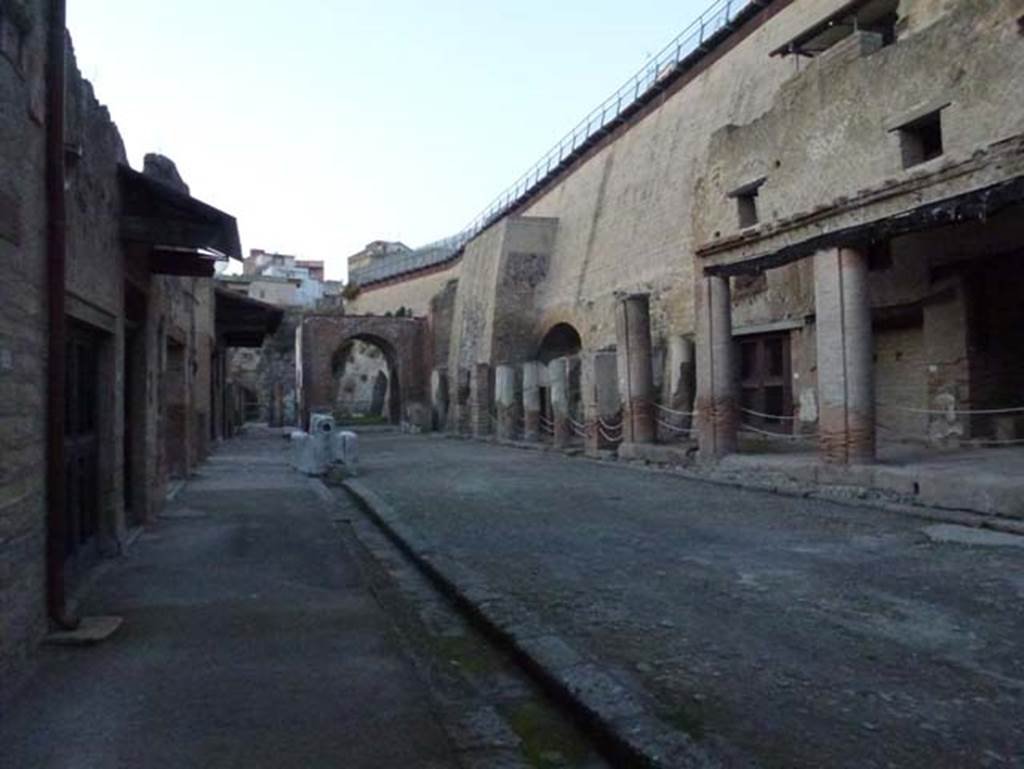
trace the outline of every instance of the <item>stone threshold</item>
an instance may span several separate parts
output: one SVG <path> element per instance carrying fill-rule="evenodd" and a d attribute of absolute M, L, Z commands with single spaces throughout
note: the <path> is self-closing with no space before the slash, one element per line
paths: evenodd
<path fill-rule="evenodd" d="M 606 749 L 616 766 L 661 769 L 713 769 L 723 766 L 721 758 L 654 714 L 654 706 L 647 696 L 624 685 L 594 660 L 575 648 L 522 604 L 491 588 L 485 579 L 442 551 L 436 543 L 405 523 L 394 509 L 362 481 L 348 480 L 341 484 L 397 547 L 407 554 L 433 583 L 490 638 L 509 652 L 544 689 L 566 706 Z"/>

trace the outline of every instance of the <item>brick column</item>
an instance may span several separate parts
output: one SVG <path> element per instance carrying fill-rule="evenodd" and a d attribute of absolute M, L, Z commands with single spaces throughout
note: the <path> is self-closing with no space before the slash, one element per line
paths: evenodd
<path fill-rule="evenodd" d="M 552 417 L 554 438 L 553 442 L 556 447 L 563 447 L 568 445 L 572 436 L 572 429 L 569 423 L 569 360 L 563 356 L 552 361 L 547 366 L 552 410 Z"/>
<path fill-rule="evenodd" d="M 610 423 L 616 421 L 620 406 L 620 397 L 618 387 L 617 356 L 615 352 L 605 351 L 585 354 L 582 358 L 581 383 L 584 405 L 584 420 L 587 426 L 585 441 L 586 452 L 591 455 L 596 455 L 599 451 L 613 449 L 618 445 L 602 436 L 599 426 L 600 419 Z"/>
<path fill-rule="evenodd" d="M 491 413 L 492 409 L 492 398 L 490 378 L 490 366 L 486 363 L 478 363 L 472 368 L 471 383 L 471 399 L 472 432 L 474 436 L 481 437 L 490 435 L 493 429 Z"/>
<path fill-rule="evenodd" d="M 814 257 L 818 394 L 819 398 L 819 447 L 823 461 L 834 463 L 872 463 L 875 458 L 875 429 L 873 368 L 873 342 L 868 282 L 868 258 L 863 251 L 842 248 L 818 252 Z"/>
<path fill-rule="evenodd" d="M 523 391 L 524 440 L 531 442 L 536 442 L 540 440 L 541 387 L 541 368 L 543 364 L 536 362 L 527 362 L 522 365 Z"/>
<path fill-rule="evenodd" d="M 619 301 L 617 308 L 616 323 L 619 379 L 623 403 L 624 441 L 635 443 L 654 443 L 655 435 L 652 354 L 649 309 L 649 298 L 646 294 L 630 295 Z"/>
<path fill-rule="evenodd" d="M 702 278 L 697 287 L 697 337 L 696 341 L 697 363 L 697 390 L 696 399 L 698 442 L 700 457 L 703 461 L 713 461 L 736 451 L 739 418 L 736 361 L 736 348 L 732 338 L 730 289 L 727 277 L 710 275 Z"/>
<path fill-rule="evenodd" d="M 495 403 L 497 415 L 497 424 L 496 428 L 498 437 L 504 440 L 512 440 L 518 435 L 518 428 L 519 410 L 516 395 L 516 369 L 509 365 L 500 365 L 495 368 Z"/>

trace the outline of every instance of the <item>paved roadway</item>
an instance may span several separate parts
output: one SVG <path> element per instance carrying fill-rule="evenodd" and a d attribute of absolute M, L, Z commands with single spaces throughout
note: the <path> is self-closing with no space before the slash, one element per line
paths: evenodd
<path fill-rule="evenodd" d="M 231 443 L 205 467 L 153 529 L 147 530 L 125 557 L 109 563 L 86 599 L 85 610 L 123 615 L 124 628 L 97 648 L 46 649 L 38 672 L 0 722 L 0 765 L 5 769 L 112 769 L 258 767 L 446 768 L 457 765 L 449 739 L 426 688 L 331 523 L 331 515 L 306 482 L 283 465 L 283 441 L 277 434 L 266 434 Z"/>
<path fill-rule="evenodd" d="M 654 695 L 663 717 L 702 738 L 727 741 L 770 767 L 1020 767 L 1024 765 L 1024 553 L 1020 537 L 993 538 L 870 509 L 717 486 L 610 464 L 439 437 L 366 434 L 362 440 L 363 482 L 397 510 L 408 524 L 537 613 L 571 643 L 601 661 L 623 681 Z"/>

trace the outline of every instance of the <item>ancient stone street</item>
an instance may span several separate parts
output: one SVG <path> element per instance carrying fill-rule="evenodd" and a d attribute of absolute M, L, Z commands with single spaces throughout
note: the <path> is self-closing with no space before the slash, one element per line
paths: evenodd
<path fill-rule="evenodd" d="M 1024 769 L 1024 91 L 1024 0 L 727 0 L 620 2 L 251 3 L 0 0 L 0 769 Z"/>
<path fill-rule="evenodd" d="M 484 580 L 477 593 L 512 597 L 627 687 L 652 697 L 660 716 L 708 744 L 729 743 L 768 767 L 1019 767 L 1024 761 L 1024 666 L 1019 643 L 1024 634 L 1024 551 L 1020 537 L 990 534 L 878 511 L 708 484 L 636 468 L 455 439 L 377 434 L 363 437 L 365 459 L 358 484 L 383 501 L 434 560 L 448 558 Z"/>

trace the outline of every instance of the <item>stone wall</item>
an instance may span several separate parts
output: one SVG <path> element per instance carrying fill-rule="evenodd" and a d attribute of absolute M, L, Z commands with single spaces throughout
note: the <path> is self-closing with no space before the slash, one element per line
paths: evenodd
<path fill-rule="evenodd" d="M 442 289 L 450 281 L 457 278 L 459 273 L 459 265 L 457 263 L 441 269 L 426 270 L 416 277 L 404 279 L 396 279 L 394 282 L 363 287 L 355 298 L 346 301 L 346 312 L 355 315 L 364 315 L 394 313 L 403 308 L 417 317 L 425 317 L 428 313 L 431 298 Z"/>
<path fill-rule="evenodd" d="M 0 613 L 0 705 L 22 679 L 28 656 L 45 629 L 45 423 L 47 325 L 46 318 L 46 210 L 44 184 L 45 157 L 44 136 L 44 57 L 45 23 L 42 2 L 29 3 L 30 23 L 25 29 L 9 27 L 0 39 L 0 457 Z"/>
<path fill-rule="evenodd" d="M 1019 175 L 1024 165 L 1010 144 L 1024 133 L 1024 104 L 1016 95 L 1024 78 L 1019 20 L 1024 12 L 1024 0 L 957 3 L 934 0 L 900 0 L 893 44 L 864 29 L 848 36 L 814 59 L 770 54 L 847 4 L 842 0 L 798 0 L 771 3 L 623 124 L 615 128 L 522 205 L 467 244 L 458 267 L 459 282 L 453 303 L 439 302 L 433 350 L 454 394 L 477 363 L 517 363 L 534 356 L 531 346 L 559 322 L 574 326 L 588 351 L 615 348 L 614 306 L 618 295 L 649 294 L 656 388 L 664 390 L 672 340 L 695 338 L 694 281 L 704 268 L 753 263 L 747 274 L 731 278 L 733 325 L 736 336 L 769 333 L 788 334 L 794 410 L 801 430 L 813 431 L 818 417 L 814 270 L 810 260 L 759 266 L 752 261 L 800 239 L 873 217 L 896 217 L 915 205 Z M 958 418 L 940 426 L 907 409 L 950 402 L 961 408 L 980 399 L 1012 406 L 1015 392 L 972 389 L 970 379 L 1016 381 L 1013 344 L 979 357 L 969 344 L 973 292 L 984 291 L 985 278 L 950 274 L 949 262 L 1010 253 L 1024 234 L 1011 213 L 930 233 L 894 236 L 868 278 L 877 336 L 877 398 L 901 413 L 890 418 L 895 434 L 923 439 L 937 430 L 954 436 L 967 430 Z M 941 109 L 943 148 L 942 157 L 904 170 L 899 126 Z M 513 265 L 512 233 L 529 221 L 555 221 L 553 236 L 526 270 Z M 374 312 L 391 311 L 436 287 L 428 278 L 413 278 L 371 291 Z M 740 226 L 737 193 L 747 188 L 756 190 L 758 221 L 751 227 Z M 867 194 L 874 207 L 854 208 L 855 201 Z"/>
<path fill-rule="evenodd" d="M 123 141 L 106 107 L 98 102 L 91 84 L 82 77 L 72 55 L 67 68 L 66 145 L 81 149 L 69 157 L 66 172 L 67 249 L 66 294 L 67 316 L 96 337 L 100 345 L 99 431 L 101 552 L 116 553 L 126 534 L 123 485 L 124 388 L 124 270 L 125 256 L 120 237 L 121 198 L 117 167 L 127 162 Z"/>

